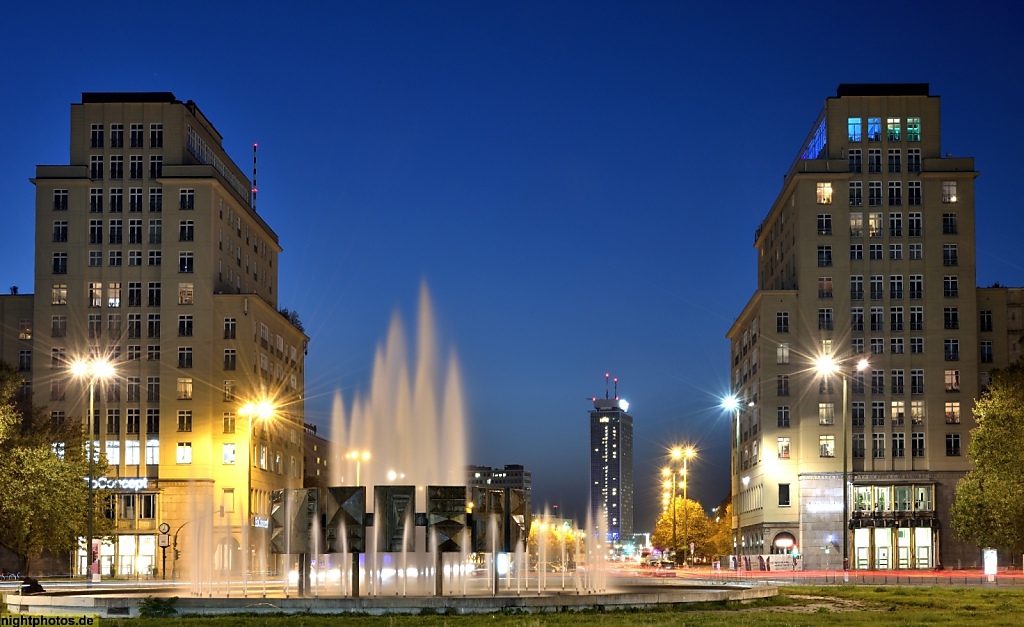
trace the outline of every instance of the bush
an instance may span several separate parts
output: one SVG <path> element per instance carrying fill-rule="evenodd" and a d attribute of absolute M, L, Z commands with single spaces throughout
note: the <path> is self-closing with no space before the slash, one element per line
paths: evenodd
<path fill-rule="evenodd" d="M 140 601 L 139 606 L 139 616 L 143 618 L 169 618 L 177 615 L 177 610 L 173 607 L 180 597 L 162 598 L 158 598 L 151 596 Z"/>

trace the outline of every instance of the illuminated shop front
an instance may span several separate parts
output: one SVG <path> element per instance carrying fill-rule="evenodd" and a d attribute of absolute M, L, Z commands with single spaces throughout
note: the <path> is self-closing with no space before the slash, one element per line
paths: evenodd
<path fill-rule="evenodd" d="M 121 478 L 113 479 L 101 477 L 94 484 L 95 489 L 110 490 L 103 497 L 105 501 L 104 516 L 112 522 L 113 532 L 110 537 L 94 540 L 94 546 L 98 551 L 99 572 L 102 577 L 118 576 L 123 577 L 148 577 L 157 574 L 157 516 L 158 494 L 154 482 L 146 478 Z M 83 576 L 89 572 L 89 561 L 85 549 L 85 539 L 80 537 L 76 560 L 76 573 Z"/>
<path fill-rule="evenodd" d="M 853 547 L 851 567 L 857 569 L 930 569 L 936 566 L 935 557 L 938 553 L 938 521 L 935 515 L 934 498 L 935 484 L 913 484 L 891 485 L 853 485 L 853 507 L 851 523 Z"/>

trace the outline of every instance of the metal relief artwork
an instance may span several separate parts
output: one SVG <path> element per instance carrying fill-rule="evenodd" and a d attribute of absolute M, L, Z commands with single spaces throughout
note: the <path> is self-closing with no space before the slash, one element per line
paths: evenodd
<path fill-rule="evenodd" d="M 500 552 L 504 543 L 505 511 L 505 490 L 501 488 L 493 488 L 473 487 L 472 548 L 473 552 L 491 552 L 496 546 Z"/>
<path fill-rule="evenodd" d="M 324 517 L 323 531 L 325 540 L 326 553 L 364 553 L 366 532 L 366 487 L 345 486 L 343 487 L 328 487 L 323 492 L 322 510 Z"/>
<path fill-rule="evenodd" d="M 467 548 L 469 543 L 469 529 L 467 525 L 466 498 L 466 486 L 427 486 L 427 512 L 428 538 L 434 537 L 438 553 L 458 553 Z"/>
<path fill-rule="evenodd" d="M 288 489 L 271 492 L 270 541 L 270 554 L 299 554 L 309 552 L 309 534 L 312 518 L 317 512 L 318 491 L 314 489 Z"/>
<path fill-rule="evenodd" d="M 415 486 L 374 486 L 374 521 L 378 552 L 415 552 Z"/>

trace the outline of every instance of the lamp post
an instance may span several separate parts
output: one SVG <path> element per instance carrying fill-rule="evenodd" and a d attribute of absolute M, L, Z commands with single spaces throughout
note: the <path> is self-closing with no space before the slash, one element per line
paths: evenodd
<path fill-rule="evenodd" d="M 670 452 L 672 462 L 682 461 L 683 495 L 684 517 L 683 531 L 684 541 L 688 548 L 688 517 L 687 494 L 687 482 L 688 460 L 693 458 L 697 451 L 691 446 L 684 447 L 674 447 Z M 673 550 L 677 552 L 676 537 L 675 533 L 676 525 L 676 510 L 675 506 L 676 492 L 676 477 L 674 472 L 672 472 L 672 480 L 673 484 L 672 493 L 673 519 Z"/>
<path fill-rule="evenodd" d="M 345 459 L 356 462 L 356 479 L 355 486 L 361 486 L 360 477 L 360 468 L 362 460 L 368 461 L 371 457 L 370 451 L 351 451 L 345 454 Z"/>
<path fill-rule="evenodd" d="M 88 361 L 80 360 L 71 363 L 71 373 L 78 378 L 88 378 L 89 384 L 88 419 L 88 451 L 89 467 L 88 490 L 87 534 L 86 553 L 89 559 L 89 576 L 87 580 L 87 585 L 91 585 L 94 572 L 93 551 L 94 513 L 94 466 L 95 462 L 94 437 L 94 422 L 95 388 L 97 380 L 106 380 L 115 374 L 114 365 L 105 359 L 92 359 Z M 96 565 L 95 574 L 99 572 Z"/>
<path fill-rule="evenodd" d="M 239 408 L 239 413 L 248 418 L 248 451 L 246 456 L 247 460 L 247 481 L 246 485 L 247 503 L 246 511 L 247 517 L 246 528 L 255 527 L 254 500 L 252 493 L 252 476 L 255 435 L 254 428 L 254 420 L 268 420 L 275 414 L 275 407 L 269 400 L 263 400 L 247 402 Z M 252 570 L 252 556 L 250 547 L 246 545 L 246 556 L 248 563 L 248 569 Z M 243 589 L 247 589 L 247 583 L 243 581 Z M 266 593 L 264 588 L 263 597 Z"/>
<path fill-rule="evenodd" d="M 676 484 L 676 474 L 671 468 L 664 468 L 662 472 L 663 476 L 667 477 L 664 487 L 670 490 L 667 502 L 669 507 L 671 507 L 672 519 L 672 547 L 673 561 L 677 563 L 677 527 L 676 504 L 677 489 Z"/>
<path fill-rule="evenodd" d="M 849 570 L 848 530 L 849 512 L 848 427 L 847 421 L 848 389 L 848 378 L 832 355 L 824 355 L 815 360 L 815 369 L 821 376 L 826 377 L 834 373 L 838 373 L 842 381 L 842 445 L 843 449 L 842 464 L 843 515 L 842 522 L 842 543 L 843 567 L 844 571 Z M 862 372 L 870 365 L 866 359 L 860 359 L 856 365 L 856 372 Z"/>

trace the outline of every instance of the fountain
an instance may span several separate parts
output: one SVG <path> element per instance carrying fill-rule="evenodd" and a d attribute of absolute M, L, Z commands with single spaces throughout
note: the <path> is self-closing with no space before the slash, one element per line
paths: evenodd
<path fill-rule="evenodd" d="M 400 315 L 393 316 L 385 342 L 375 351 L 371 383 L 365 395 L 355 394 L 348 409 L 339 391 L 332 402 L 332 439 L 335 443 L 327 488 L 279 490 L 273 493 L 269 534 L 260 533 L 253 552 L 239 554 L 241 570 L 231 586 L 235 552 L 230 539 L 233 525 L 248 526 L 215 506 L 211 485 L 195 485 L 185 506 L 196 523 L 182 528 L 194 551 L 188 565 L 188 597 L 177 605 L 182 613 L 221 613 L 247 611 L 384 612 L 418 613 L 424 610 L 482 612 L 511 608 L 527 611 L 614 606 L 632 607 L 699 600 L 754 598 L 775 593 L 748 587 L 684 593 L 681 589 L 631 587 L 629 592 L 609 591 L 604 530 L 588 519 L 584 532 L 571 526 L 575 568 L 570 586 L 566 580 L 569 549 L 564 529 L 559 543 L 561 578 L 549 583 L 546 542 L 539 542 L 536 581 L 531 581 L 526 544 L 530 513 L 520 490 L 465 487 L 467 430 L 459 365 L 453 350 L 442 360 L 428 290 L 421 287 L 415 351 L 409 351 Z M 108 615 L 124 609 L 137 614 L 139 598 L 127 599 L 128 589 L 100 595 L 81 594 L 82 606 L 62 601 L 60 611 Z M 13 611 L 55 611 L 44 598 L 8 599 Z M 223 542 L 213 532 L 218 508 L 227 532 Z M 477 578 L 470 555 L 479 554 L 486 576 Z M 251 563 L 262 573 L 262 587 L 248 571 Z M 278 576 L 268 584 L 267 571 L 277 570 Z M 240 532 L 246 545 L 252 533 Z M 183 595 L 169 587 L 166 596 Z"/>

